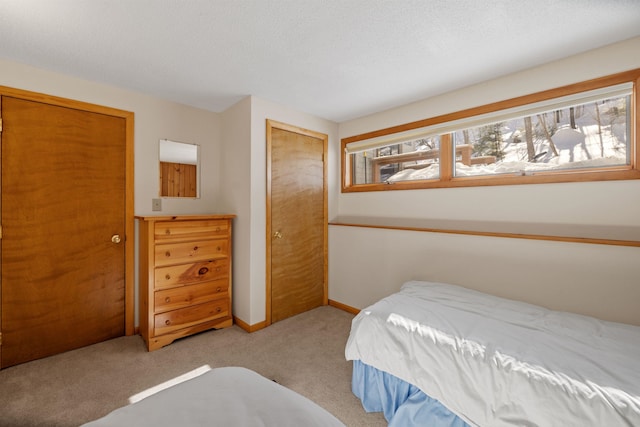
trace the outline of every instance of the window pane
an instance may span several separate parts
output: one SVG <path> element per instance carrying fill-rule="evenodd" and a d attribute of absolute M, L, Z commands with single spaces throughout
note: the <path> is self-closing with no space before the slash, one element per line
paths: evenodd
<path fill-rule="evenodd" d="M 471 150 L 470 158 L 456 159 L 455 176 L 470 176 L 504 174 L 523 174 L 546 171 L 595 168 L 626 165 L 630 164 L 630 122 L 629 118 L 630 106 L 630 95 L 616 98 L 599 100 L 562 109 L 504 121 L 455 132 L 453 136 L 457 151 L 466 148 Z"/>
<path fill-rule="evenodd" d="M 356 153 L 350 155 L 353 174 L 353 184 L 363 184 L 433 179 L 439 179 L 439 136 L 418 139 L 369 150 Z"/>

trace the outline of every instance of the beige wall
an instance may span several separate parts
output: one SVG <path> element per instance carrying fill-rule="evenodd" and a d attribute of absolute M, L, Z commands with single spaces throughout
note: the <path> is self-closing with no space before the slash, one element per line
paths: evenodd
<path fill-rule="evenodd" d="M 225 111 L 222 115 L 222 120 L 224 124 L 222 132 L 222 146 L 221 185 L 224 190 L 220 202 L 226 211 L 233 213 L 237 216 L 233 224 L 233 263 L 232 267 L 233 281 L 233 315 L 248 323 L 250 319 L 251 283 L 251 255 L 250 250 L 252 242 L 251 225 L 251 125 L 251 98 L 247 97 Z"/>
<path fill-rule="evenodd" d="M 135 116 L 134 143 L 134 210 L 136 215 L 168 214 L 222 213 L 218 200 L 220 193 L 220 119 L 218 114 L 194 108 L 114 87 L 42 70 L 12 62 L 0 60 L 0 85 L 25 90 L 91 103 L 133 112 Z M 152 212 L 151 201 L 159 195 L 159 174 L 158 141 L 165 138 L 198 144 L 201 148 L 201 197 L 197 199 L 163 199 L 162 212 Z M 136 272 L 135 279 L 135 292 L 137 300 L 138 288 L 138 276 Z M 135 324 L 138 324 L 138 310 L 136 302 Z M 136 255 L 136 271 L 138 264 Z"/>
<path fill-rule="evenodd" d="M 357 308 L 363 308 L 377 299 L 396 291 L 405 280 L 414 279 L 445 281 L 543 305 L 640 325 L 640 287 L 638 283 L 640 248 L 635 248 L 485 237 L 364 229 L 330 226 L 330 298 Z M 589 226 L 628 226 L 640 229 L 640 181 L 579 183 L 355 193 L 338 193 L 338 216 L 374 216 L 402 218 L 502 221 L 518 223 L 578 224 Z M 640 37 L 627 41 L 388 111 L 340 124 L 340 138 L 417 120 L 640 67 Z"/>

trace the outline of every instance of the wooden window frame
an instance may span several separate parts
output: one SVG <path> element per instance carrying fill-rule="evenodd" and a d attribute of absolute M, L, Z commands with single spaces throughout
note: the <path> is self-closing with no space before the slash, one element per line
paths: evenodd
<path fill-rule="evenodd" d="M 640 179 L 640 143 L 637 133 L 640 126 L 640 97 L 637 92 L 640 82 L 640 69 L 628 71 L 497 102 L 421 120 L 349 137 L 341 139 L 342 192 L 357 192 L 441 188 L 533 184 L 550 183 L 604 181 Z M 629 147 L 630 164 L 619 166 L 538 172 L 530 175 L 490 175 L 459 177 L 454 176 L 454 163 L 452 157 L 453 150 L 451 134 L 440 134 L 440 179 L 396 182 L 392 184 L 384 183 L 352 184 L 350 158 L 346 151 L 347 144 L 391 135 L 471 117 L 536 103 L 622 83 L 633 83 L 631 99 Z"/>

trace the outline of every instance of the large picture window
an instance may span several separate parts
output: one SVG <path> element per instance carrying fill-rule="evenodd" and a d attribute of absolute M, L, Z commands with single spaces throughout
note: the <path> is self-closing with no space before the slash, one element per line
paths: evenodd
<path fill-rule="evenodd" d="M 627 179 L 640 179 L 638 168 L 638 142 L 635 134 L 638 123 L 638 101 L 635 93 L 640 70 L 629 72 L 552 90 L 353 137 L 343 139 L 344 191 L 367 191 L 420 188 Z"/>

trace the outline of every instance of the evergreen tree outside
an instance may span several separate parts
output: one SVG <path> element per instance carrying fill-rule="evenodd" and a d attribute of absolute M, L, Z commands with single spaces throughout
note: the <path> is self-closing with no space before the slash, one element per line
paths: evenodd
<path fill-rule="evenodd" d="M 503 139 L 501 129 L 504 123 L 497 123 L 484 126 L 480 129 L 480 134 L 478 139 L 473 146 L 473 154 L 477 156 L 495 156 L 498 161 L 503 160 L 505 156 L 503 145 Z"/>

